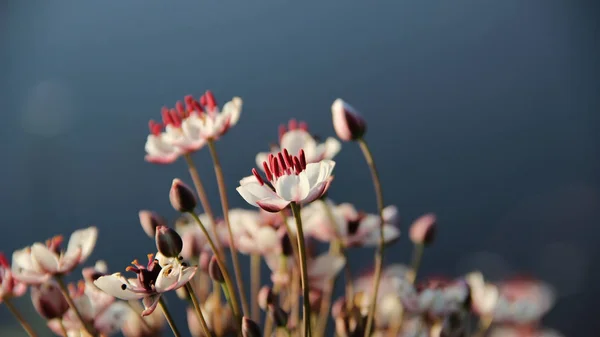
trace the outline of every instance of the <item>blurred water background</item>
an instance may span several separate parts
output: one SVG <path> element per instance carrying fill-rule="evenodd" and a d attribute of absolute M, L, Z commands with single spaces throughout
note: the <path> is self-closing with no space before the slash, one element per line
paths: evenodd
<path fill-rule="evenodd" d="M 237 179 L 250 173 L 256 153 L 277 139 L 277 125 L 293 117 L 307 121 L 314 132 L 322 136 L 333 135 L 329 106 L 336 97 L 343 97 L 364 113 L 369 122 L 368 138 L 380 167 L 386 202 L 400 207 L 405 234 L 410 221 L 425 212 L 436 212 L 440 221 L 439 240 L 425 254 L 423 276 L 438 274 L 453 276 L 478 268 L 495 280 L 524 272 L 549 280 L 561 294 L 558 304 L 545 321 L 568 336 L 583 336 L 600 329 L 600 321 L 596 319 L 600 277 L 597 272 L 600 207 L 598 22 L 594 2 L 553 0 L 453 1 L 325 1 L 302 4 L 286 1 L 5 1 L 0 4 L 1 45 L 0 53 L 2 120 L 0 138 L 3 161 L 0 167 L 1 250 L 8 254 L 24 245 L 92 224 L 100 228 L 98 245 L 90 261 L 106 258 L 112 271 L 123 269 L 134 257 L 142 258 L 154 248 L 138 225 L 137 210 L 149 207 L 174 220 L 167 193 L 173 176 L 189 181 L 183 160 L 171 166 L 154 166 L 143 161 L 148 119 L 159 118 L 159 109 L 190 93 L 198 96 L 210 87 L 221 102 L 237 94 L 245 99 L 241 121 L 219 144 L 233 207 L 248 207 L 234 191 Z M 351 202 L 368 211 L 375 211 L 371 182 L 356 145 L 344 144 L 330 196 L 338 202 Z M 208 152 L 203 151 L 195 156 L 215 209 L 219 209 L 217 189 Z M 387 253 L 386 262 L 408 262 L 411 247 L 406 236 Z M 22 336 L 6 309 L 0 305 L 1 336 Z M 355 272 L 372 264 L 371 254 L 351 255 Z M 17 302 L 24 311 L 32 311 L 28 296 Z"/>

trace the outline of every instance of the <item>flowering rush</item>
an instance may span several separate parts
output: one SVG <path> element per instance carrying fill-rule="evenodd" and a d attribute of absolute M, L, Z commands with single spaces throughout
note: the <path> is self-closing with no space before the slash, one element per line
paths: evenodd
<path fill-rule="evenodd" d="M 331 123 L 336 134 L 321 141 L 310 132 L 307 124 L 293 119 L 279 127 L 279 142 L 254 155 L 258 167 L 240 181 L 236 191 L 251 207 L 230 209 L 214 141 L 224 136 L 240 119 L 242 99 L 236 96 L 220 108 L 210 90 L 197 99 L 190 95 L 175 103 L 173 108 L 162 107 L 162 120 L 149 122 L 150 133 L 145 142 L 145 161 L 168 165 L 184 155 L 196 189 L 195 193 L 182 179 L 174 178 L 167 196 L 177 217 L 171 219 L 151 210 L 132 210 L 132 218 L 137 212 L 140 223 L 138 237 L 153 240 L 156 249 L 145 265 L 135 260 L 122 272 L 109 273 L 105 262 L 84 266 L 97 244 L 98 227 L 90 227 L 74 231 L 65 246 L 62 234 L 14 251 L 11 262 L 0 252 L 0 306 L 6 306 L 30 337 L 39 336 L 11 300 L 29 293 L 33 307 L 55 335 L 73 337 L 109 337 L 120 333 L 126 337 L 162 337 L 168 326 L 174 336 L 186 335 L 178 324 L 185 318 L 191 336 L 235 336 L 252 337 L 284 334 L 290 336 L 325 336 L 334 333 L 341 337 L 398 336 L 440 337 L 445 336 L 561 336 L 558 332 L 543 327 L 542 320 L 554 304 L 556 296 L 551 286 L 538 279 L 521 277 L 491 282 L 478 272 L 440 277 L 423 277 L 420 271 L 421 261 L 435 241 L 440 220 L 432 213 L 423 214 L 401 230 L 411 239 L 401 243 L 400 208 L 383 201 L 383 185 L 367 142 L 367 120 L 357 109 L 342 99 L 336 99 L 331 106 Z M 358 205 L 336 189 L 333 180 L 334 159 L 342 150 L 342 144 L 360 146 L 376 192 L 371 203 Z M 205 146 L 209 147 L 214 162 L 223 214 L 213 214 L 206 192 L 190 157 Z M 412 257 L 404 259 L 386 255 L 387 266 L 383 265 L 385 248 L 393 244 L 412 244 Z M 236 265 L 238 251 L 248 257 L 250 288 L 245 288 Z M 359 266 L 353 257 L 368 252 L 364 247 L 376 247 L 374 265 Z M 261 277 L 262 263 L 268 266 L 269 277 Z M 233 266 L 227 265 L 226 249 L 232 253 Z M 181 310 L 170 311 L 169 306 L 182 306 Z M 231 268 L 236 272 L 235 285 L 231 277 Z M 248 302 L 242 294 L 247 292 L 252 296 Z M 371 190 L 352 193 L 370 195 Z M 348 166 L 341 165 L 337 170 L 347 170 Z M 266 320 L 260 321 L 262 309 Z M 184 312 L 186 317 L 173 317 Z M 82 266 L 81 274 L 74 272 Z"/>

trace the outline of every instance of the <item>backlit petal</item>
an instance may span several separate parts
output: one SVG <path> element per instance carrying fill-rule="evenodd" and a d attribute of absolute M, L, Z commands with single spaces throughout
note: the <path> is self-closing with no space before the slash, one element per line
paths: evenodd
<path fill-rule="evenodd" d="M 53 274 L 57 272 L 59 268 L 59 264 L 58 257 L 55 253 L 51 251 L 44 245 L 40 243 L 36 243 L 31 247 L 32 256 L 34 263 L 37 263 L 40 268 L 45 272 Z"/>
<path fill-rule="evenodd" d="M 131 291 L 123 281 L 122 277 L 119 273 L 115 273 L 115 274 L 104 276 L 99 277 L 94 283 L 99 289 L 110 295 L 123 300 L 128 300 L 139 299 L 145 296 L 145 294 Z"/>

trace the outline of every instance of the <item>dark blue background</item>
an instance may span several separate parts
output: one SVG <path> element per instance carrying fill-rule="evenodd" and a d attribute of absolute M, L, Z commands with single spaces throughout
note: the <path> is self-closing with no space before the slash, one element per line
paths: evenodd
<path fill-rule="evenodd" d="M 545 322 L 571 337 L 600 328 L 596 315 L 600 279 L 597 273 L 600 206 L 598 111 L 600 107 L 596 12 L 592 2 L 550 0 L 456 1 L 325 1 L 303 4 L 286 1 L 7 1 L 0 4 L 2 88 L 0 195 L 2 230 L 0 249 L 6 253 L 49 236 L 93 224 L 100 228 L 100 240 L 91 260 L 106 258 L 113 270 L 120 270 L 135 257 L 143 257 L 154 248 L 138 226 L 137 210 L 149 207 L 175 219 L 166 197 L 173 176 L 189 181 L 183 160 L 171 166 L 157 166 L 143 162 L 147 119 L 158 118 L 161 105 L 171 105 L 186 94 L 198 95 L 210 87 L 221 101 L 239 94 L 245 101 L 240 123 L 218 144 L 225 170 L 232 207 L 247 207 L 234 191 L 235 181 L 251 172 L 255 154 L 277 138 L 277 125 L 293 117 L 307 121 L 313 131 L 325 137 L 333 134 L 329 107 L 334 99 L 341 96 L 361 110 L 368 121 L 368 138 L 381 171 L 386 201 L 400 207 L 405 234 L 410 221 L 424 212 L 436 212 L 440 220 L 439 241 L 425 253 L 424 274 L 456 275 L 479 267 L 495 279 L 525 272 L 540 276 L 554 284 L 562 297 Z M 344 144 L 330 196 L 339 202 L 351 202 L 369 211 L 376 210 L 368 171 L 355 144 Z M 220 209 L 209 155 L 204 151 L 195 156 L 215 209 Z M 411 246 L 406 237 L 387 255 L 387 261 L 407 262 Z M 370 266 L 371 256 L 352 254 L 352 265 Z M 3 329 L 15 329 L 6 309 L 0 309 Z M 18 303 L 28 312 L 27 297 Z"/>

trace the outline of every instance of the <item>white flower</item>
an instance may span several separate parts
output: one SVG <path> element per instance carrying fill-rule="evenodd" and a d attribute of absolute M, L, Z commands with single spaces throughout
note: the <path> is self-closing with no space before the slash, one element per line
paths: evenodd
<path fill-rule="evenodd" d="M 13 254 L 12 270 L 16 279 L 28 284 L 40 284 L 49 279 L 52 275 L 63 274 L 70 272 L 81 263 L 84 262 L 91 253 L 95 245 L 97 237 L 97 227 L 88 227 L 90 228 L 74 231 L 69 240 L 66 251 L 62 252 L 60 246 L 63 240 L 61 236 L 57 236 L 47 241 L 47 244 L 35 243 L 31 246 L 15 251 Z"/>
<path fill-rule="evenodd" d="M 335 277 L 342 269 L 346 262 L 344 257 L 336 254 L 324 253 L 316 257 L 309 257 L 307 260 L 307 272 L 309 281 L 308 284 L 312 290 L 322 290 L 328 281 Z M 284 285 L 288 283 L 290 279 L 291 269 L 293 267 L 292 263 L 285 263 L 285 269 L 282 269 L 283 265 L 281 263 L 281 255 L 275 254 L 269 254 L 264 257 L 267 264 L 272 272 L 272 281 Z"/>
<path fill-rule="evenodd" d="M 302 149 L 298 156 L 291 156 L 285 149 L 283 152 L 279 152 L 277 156 L 269 155 L 268 163 L 264 162 L 266 181 L 261 177 L 255 169 L 253 169 L 254 176 L 250 176 L 241 180 L 237 191 L 248 203 L 270 212 L 278 212 L 286 207 L 292 202 L 300 204 L 308 204 L 321 196 L 329 187 L 332 178 L 331 174 L 336 162 L 329 160 L 324 160 L 318 163 L 307 164 Z"/>
<path fill-rule="evenodd" d="M 211 91 L 207 91 L 200 99 L 199 104 L 195 104 L 198 110 L 189 118 L 185 119 L 182 123 L 182 128 L 186 134 L 190 138 L 207 140 L 211 139 L 215 140 L 219 138 L 227 132 L 229 128 L 235 125 L 239 119 L 243 103 L 241 97 L 235 97 L 230 101 L 224 104 L 221 110 L 219 108 Z"/>
<path fill-rule="evenodd" d="M 93 283 L 101 290 L 110 295 L 123 300 L 142 299 L 145 309 L 142 315 L 146 316 L 152 313 L 156 307 L 162 293 L 180 288 L 186 284 L 195 274 L 197 267 L 189 267 L 182 264 L 177 261 L 161 266 L 158 259 L 153 259 L 150 254 L 147 268 L 134 261 L 132 266 L 127 268 L 128 271 L 132 271 L 138 274 L 138 278 L 126 278 L 119 273 L 100 277 Z"/>
<path fill-rule="evenodd" d="M 344 203 L 336 206 L 330 199 L 325 202 L 316 202 L 309 205 L 303 209 L 302 215 L 305 235 L 309 235 L 321 241 L 330 242 L 337 239 L 341 239 L 345 247 L 360 246 L 373 246 L 378 244 L 380 234 L 379 229 L 380 219 L 379 215 L 373 214 L 367 214 L 357 211 L 354 206 L 348 203 Z M 387 244 L 397 239 L 400 235 L 400 231 L 398 227 L 399 220 L 397 208 L 394 206 L 387 206 L 384 210 L 384 239 Z M 331 222 L 333 217 L 334 223 Z"/>
<path fill-rule="evenodd" d="M 24 283 L 17 281 L 14 277 L 9 264 L 5 257 L 3 253 L 0 253 L 0 302 L 1 304 L 4 298 L 19 297 L 23 295 L 26 291 L 27 287 Z"/>
<path fill-rule="evenodd" d="M 277 253 L 281 253 L 281 248 L 279 235 L 276 229 L 268 225 L 262 225 L 262 216 L 257 210 L 234 209 L 229 210 L 229 219 L 236 247 L 241 253 L 248 254 L 268 254 L 273 252 Z M 226 226 L 219 227 L 226 231 Z"/>
<path fill-rule="evenodd" d="M 307 130 L 305 122 L 298 124 L 295 120 L 290 120 L 287 131 L 283 124 L 280 128 L 280 137 L 279 146 L 272 147 L 270 153 L 262 152 L 256 156 L 256 163 L 259 168 L 263 169 L 262 163 L 268 160 L 269 154 L 278 155 L 276 153 L 285 149 L 290 153 L 298 153 L 301 148 L 304 151 L 307 163 L 315 163 L 325 159 L 332 159 L 341 150 L 341 143 L 336 139 L 331 137 L 327 138 L 325 142 L 319 144 Z"/>
<path fill-rule="evenodd" d="M 471 301 L 473 309 L 476 312 L 480 315 L 484 316 L 491 315 L 498 301 L 499 295 L 498 289 L 495 285 L 485 282 L 483 276 L 480 272 L 473 272 L 468 274 L 465 278 L 471 289 Z"/>
<path fill-rule="evenodd" d="M 551 309 L 555 299 L 554 291 L 546 284 L 540 281 L 531 279 L 512 279 L 514 280 L 504 281 L 498 285 L 500 295 L 493 312 L 493 321 L 520 324 L 534 323 L 538 321 Z"/>

